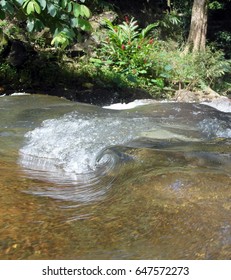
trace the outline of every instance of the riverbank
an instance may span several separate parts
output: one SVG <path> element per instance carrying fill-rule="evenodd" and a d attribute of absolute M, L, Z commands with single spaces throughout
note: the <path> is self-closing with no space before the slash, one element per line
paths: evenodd
<path fill-rule="evenodd" d="M 26 93 L 47 95 L 61 97 L 65 98 L 72 101 L 85 103 L 100 106 L 107 106 L 118 103 L 125 104 L 138 100 L 149 99 L 147 100 L 163 101 L 178 102 L 191 103 L 195 102 L 199 103 L 208 102 L 208 103 L 213 102 L 216 104 L 224 103 L 227 102 L 228 106 L 231 102 L 231 96 L 222 96 L 217 93 L 212 91 L 208 92 L 199 91 L 195 92 L 183 90 L 177 91 L 175 93 L 171 98 L 167 99 L 162 98 L 156 99 L 150 94 L 148 92 L 141 89 L 127 88 L 123 89 L 99 88 L 92 87 L 88 89 L 80 88 L 70 88 L 72 89 L 64 88 L 55 88 L 48 90 L 33 90 L 29 89 L 24 91 L 16 90 L 11 89 L 5 90 L 1 87 L 0 95 L 11 95 L 15 93 Z"/>
<path fill-rule="evenodd" d="M 147 92 L 141 89 L 126 88 L 122 89 L 110 88 L 103 87 L 101 88 L 89 85 L 91 86 L 89 88 L 85 87 L 81 87 L 71 88 L 64 87 L 49 89 L 40 90 L 36 89 L 16 90 L 12 89 L 2 90 L 0 94 L 4 95 L 10 95 L 16 92 L 29 92 L 33 94 L 43 94 L 52 96 L 63 97 L 69 100 L 79 102 L 91 104 L 101 106 L 109 105 L 115 103 L 126 103 L 131 102 L 137 99 L 152 99 L 153 97 Z"/>
<path fill-rule="evenodd" d="M 18 40 L 13 40 L 12 45 L 19 46 L 16 52 L 12 47 L 7 54 L 0 53 L 0 94 L 10 94 L 16 92 L 29 92 L 64 97 L 70 100 L 102 106 L 120 102 L 130 102 L 137 99 L 150 99 L 161 100 L 165 99 L 181 102 L 198 102 L 209 101 L 230 93 L 230 65 L 221 51 L 215 51 L 211 48 L 206 49 L 205 53 L 191 54 L 183 54 L 176 42 L 155 41 L 151 40 L 147 41 L 143 51 L 135 41 L 135 54 L 131 57 L 132 50 L 121 50 L 121 57 L 110 59 L 110 52 L 103 52 L 103 47 L 88 44 L 88 49 L 94 48 L 90 53 L 86 50 L 76 51 L 76 46 L 66 50 L 51 48 L 45 48 L 29 45 Z M 110 32 L 104 28 L 104 32 Z"/>

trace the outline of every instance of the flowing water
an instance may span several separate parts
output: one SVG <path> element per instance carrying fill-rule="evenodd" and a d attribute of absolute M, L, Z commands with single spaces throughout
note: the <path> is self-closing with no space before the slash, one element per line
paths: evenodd
<path fill-rule="evenodd" d="M 35 95 L 26 96 L 5 96 L 0 99 L 0 259 L 231 259 L 231 115 L 229 109 L 224 112 L 203 104 L 160 103 L 154 102 L 133 108 L 122 110 L 115 110 L 77 103 L 54 97 Z"/>

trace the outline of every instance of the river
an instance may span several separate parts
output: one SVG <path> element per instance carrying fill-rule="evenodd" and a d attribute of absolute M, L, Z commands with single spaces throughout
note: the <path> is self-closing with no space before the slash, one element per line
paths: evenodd
<path fill-rule="evenodd" d="M 122 110 L 113 107 L 105 108 L 69 101 L 62 98 L 34 94 L 19 96 L 0 96 L 0 225 L 0 259 L 187 259 L 231 259 L 231 114 L 229 110 L 223 112 L 205 104 L 194 104 L 162 102 L 142 102 L 139 107 L 128 106 Z"/>

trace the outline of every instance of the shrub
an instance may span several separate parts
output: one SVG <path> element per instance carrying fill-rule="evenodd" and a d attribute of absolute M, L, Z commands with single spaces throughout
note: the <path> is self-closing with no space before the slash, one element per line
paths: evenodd
<path fill-rule="evenodd" d="M 161 96 L 167 96 L 172 93 L 177 89 L 200 90 L 207 86 L 214 87 L 220 82 L 220 78 L 230 71 L 230 62 L 224 59 L 224 55 L 221 51 L 217 51 L 210 47 L 207 47 L 206 51 L 202 53 L 192 53 L 184 54 L 175 42 L 171 41 L 161 41 L 153 37 L 153 31 L 157 24 L 152 24 L 141 30 L 138 25 L 136 20 L 132 18 L 129 22 L 128 19 L 120 25 L 113 25 L 110 21 L 106 20 L 107 28 L 107 36 L 96 51 L 96 55 L 89 60 L 96 68 L 101 76 L 105 76 L 105 73 L 112 73 L 111 77 L 117 77 L 113 80 L 119 80 L 121 85 L 140 87 L 146 89 L 156 97 Z"/>
<path fill-rule="evenodd" d="M 126 18 L 126 21 L 119 25 L 114 25 L 108 20 L 106 20 L 107 31 L 107 35 L 105 39 L 101 44 L 100 48 L 96 50 L 97 56 L 89 60 L 102 70 L 110 69 L 113 72 L 120 73 L 121 76 L 126 77 L 128 83 L 135 85 L 142 83 L 142 80 L 152 76 L 153 72 L 152 62 L 149 58 L 150 52 L 154 49 L 158 49 L 158 42 L 152 36 L 152 31 L 158 24 L 156 23 L 148 25 L 145 29 L 140 29 L 136 20 Z M 152 81 L 154 84 L 159 85 L 158 81 L 153 78 Z"/>

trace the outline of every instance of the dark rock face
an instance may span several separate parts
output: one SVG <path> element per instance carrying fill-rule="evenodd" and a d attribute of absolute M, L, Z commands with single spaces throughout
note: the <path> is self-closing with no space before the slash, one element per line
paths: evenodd
<path fill-rule="evenodd" d="M 19 67 L 23 65 L 26 61 L 28 57 L 28 54 L 25 46 L 24 43 L 18 40 L 14 40 L 10 42 L 11 45 L 9 55 L 8 53 L 8 58 L 7 58 L 10 64 L 15 67 Z"/>
<path fill-rule="evenodd" d="M 22 67 L 27 60 L 31 58 L 31 56 L 37 53 L 34 50 L 29 44 L 19 40 L 15 40 L 9 39 L 4 49 L 1 53 L 1 58 L 2 58 L 8 62 L 11 66 L 18 68 Z"/>
<path fill-rule="evenodd" d="M 45 93 L 49 95 L 64 97 L 70 100 L 80 102 L 101 106 L 109 105 L 115 103 L 128 103 L 133 101 L 137 99 L 150 99 L 152 98 L 149 93 L 141 89 L 136 89 L 128 88 L 120 89 L 116 90 L 111 88 L 98 88 L 94 87 L 87 89 L 80 88 L 76 87 L 77 88 L 70 88 L 65 90 L 60 87 L 58 88 L 53 88 L 52 90 L 39 92 L 37 92 L 43 94 Z"/>

